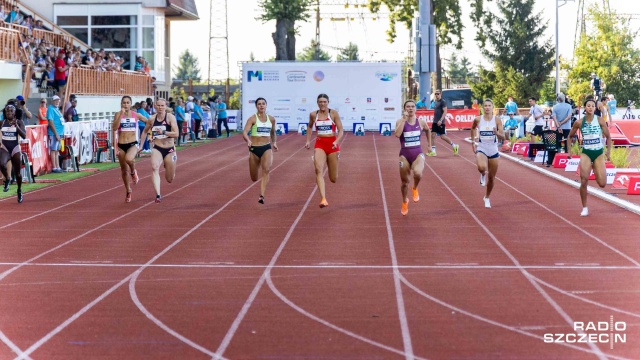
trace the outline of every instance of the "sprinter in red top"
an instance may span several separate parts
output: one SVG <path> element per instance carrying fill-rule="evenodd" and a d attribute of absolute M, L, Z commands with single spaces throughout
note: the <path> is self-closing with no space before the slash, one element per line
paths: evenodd
<path fill-rule="evenodd" d="M 338 112 L 328 108 L 329 100 L 328 95 L 324 94 L 320 94 L 317 99 L 319 110 L 310 113 L 308 129 L 312 129 L 315 124 L 317 133 L 317 137 L 314 148 L 314 161 L 317 185 L 320 192 L 321 198 L 320 209 L 329 205 L 326 199 L 325 186 L 323 176 L 325 163 L 328 167 L 329 178 L 334 184 L 337 180 L 338 174 L 338 165 L 340 149 L 339 144 L 344 134 L 342 124 Z M 310 149 L 311 135 L 311 131 L 307 131 L 306 149 Z"/>

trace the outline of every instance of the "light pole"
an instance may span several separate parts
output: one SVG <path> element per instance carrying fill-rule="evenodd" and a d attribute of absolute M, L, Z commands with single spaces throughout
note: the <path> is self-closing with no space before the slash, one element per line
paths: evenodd
<path fill-rule="evenodd" d="M 558 46 L 559 40 L 559 8 L 565 5 L 569 1 L 574 1 L 574 0 L 556 0 L 556 22 L 555 45 L 555 56 L 556 78 L 556 82 L 555 91 L 556 97 L 560 90 L 559 66 L 559 44 Z M 559 5 L 560 1 L 563 3 Z"/>

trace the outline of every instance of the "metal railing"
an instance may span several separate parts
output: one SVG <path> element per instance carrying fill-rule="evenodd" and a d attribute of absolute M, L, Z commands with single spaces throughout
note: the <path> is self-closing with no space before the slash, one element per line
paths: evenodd
<path fill-rule="evenodd" d="M 153 92 L 152 79 L 149 75 L 127 71 L 123 72 L 101 71 L 85 67 L 70 67 L 65 90 L 65 104 L 71 94 L 82 95 L 104 95 L 109 96 L 117 95 L 121 96 L 125 95 L 152 96 Z"/>

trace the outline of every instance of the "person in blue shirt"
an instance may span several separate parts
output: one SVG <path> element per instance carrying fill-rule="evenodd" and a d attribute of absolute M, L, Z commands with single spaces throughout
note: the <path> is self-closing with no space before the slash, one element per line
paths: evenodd
<path fill-rule="evenodd" d="M 565 102 L 566 99 L 564 93 L 559 93 L 556 99 L 557 103 L 553 108 L 552 113 L 552 117 L 558 131 L 562 133 L 562 141 L 565 142 L 571 130 L 572 124 L 571 125 L 572 116 L 572 112 L 571 105 Z M 549 154 L 549 162 L 547 163 L 548 167 L 553 162 L 553 158 L 551 154 Z M 565 147 L 565 151 L 569 152 L 568 151 Z"/>
<path fill-rule="evenodd" d="M 175 110 L 175 116 L 177 121 L 178 127 L 179 132 L 182 133 L 183 125 L 185 118 L 184 102 L 182 98 L 178 98 L 177 100 L 177 104 Z M 181 144 L 181 136 L 178 136 L 178 146 L 182 145 Z"/>
<path fill-rule="evenodd" d="M 617 100 L 616 101 L 613 94 L 609 94 L 608 97 L 610 99 L 607 104 L 609 108 L 610 115 L 612 116 L 616 114 Z"/>
<path fill-rule="evenodd" d="M 416 103 L 416 109 L 427 109 L 426 100 L 428 99 L 425 97 L 424 96 L 421 100 Z"/>
<path fill-rule="evenodd" d="M 49 122 L 48 134 L 49 140 L 50 157 L 53 168 L 52 173 L 61 173 L 63 172 L 59 164 L 59 152 L 61 148 L 61 138 L 64 134 L 64 121 L 63 116 L 60 110 L 60 97 L 56 95 L 53 96 L 52 104 L 48 107 L 46 116 Z"/>
<path fill-rule="evenodd" d="M 505 111 L 507 114 L 511 113 L 515 114 L 514 115 L 518 113 L 518 107 L 517 103 L 514 102 L 512 97 L 510 97 L 509 96 L 508 101 L 505 105 Z"/>
<path fill-rule="evenodd" d="M 200 131 L 202 121 L 204 117 L 202 108 L 199 100 L 195 99 L 193 103 L 194 105 L 194 111 L 192 115 L 195 124 L 194 126 L 195 140 L 201 140 L 200 135 L 201 129 Z"/>
<path fill-rule="evenodd" d="M 148 119 L 151 115 L 146 111 L 147 103 L 148 102 L 143 101 L 139 103 L 139 107 L 137 107 L 136 112 Z M 145 137 L 145 139 L 140 139 L 140 141 L 143 145 L 142 146 L 142 153 L 151 153 L 151 148 L 150 150 L 148 138 Z M 147 124 L 143 121 L 138 120 L 139 134 L 142 134 L 146 125 Z"/>
<path fill-rule="evenodd" d="M 227 137 L 231 136 L 230 135 L 230 131 L 229 131 L 227 115 L 226 108 L 227 108 L 225 103 L 223 102 L 221 97 L 220 96 L 217 100 L 216 108 L 217 116 L 217 121 L 218 137 L 222 136 L 221 135 L 221 126 L 223 123 L 227 133 Z"/>
<path fill-rule="evenodd" d="M 507 140 L 511 138 L 515 134 L 516 134 L 518 126 L 518 121 L 515 117 L 515 112 L 511 111 L 508 112 L 508 117 L 504 123 L 504 131 L 506 136 L 505 140 Z"/>

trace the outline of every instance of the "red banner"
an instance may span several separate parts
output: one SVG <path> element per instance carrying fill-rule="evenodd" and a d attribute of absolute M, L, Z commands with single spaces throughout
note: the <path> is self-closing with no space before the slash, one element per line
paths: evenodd
<path fill-rule="evenodd" d="M 27 139 L 29 140 L 31 151 L 31 158 L 34 175 L 40 175 L 45 173 L 49 173 L 52 169 L 52 165 L 50 160 L 48 142 L 48 137 L 47 133 L 48 129 L 48 125 L 35 125 L 33 126 L 27 126 L 26 129 Z"/>
<path fill-rule="evenodd" d="M 474 119 L 479 115 L 478 110 L 470 109 L 448 109 L 446 116 L 446 128 L 471 129 Z M 416 116 L 420 119 L 426 120 L 429 123 L 433 122 L 434 110 L 416 110 Z"/>

